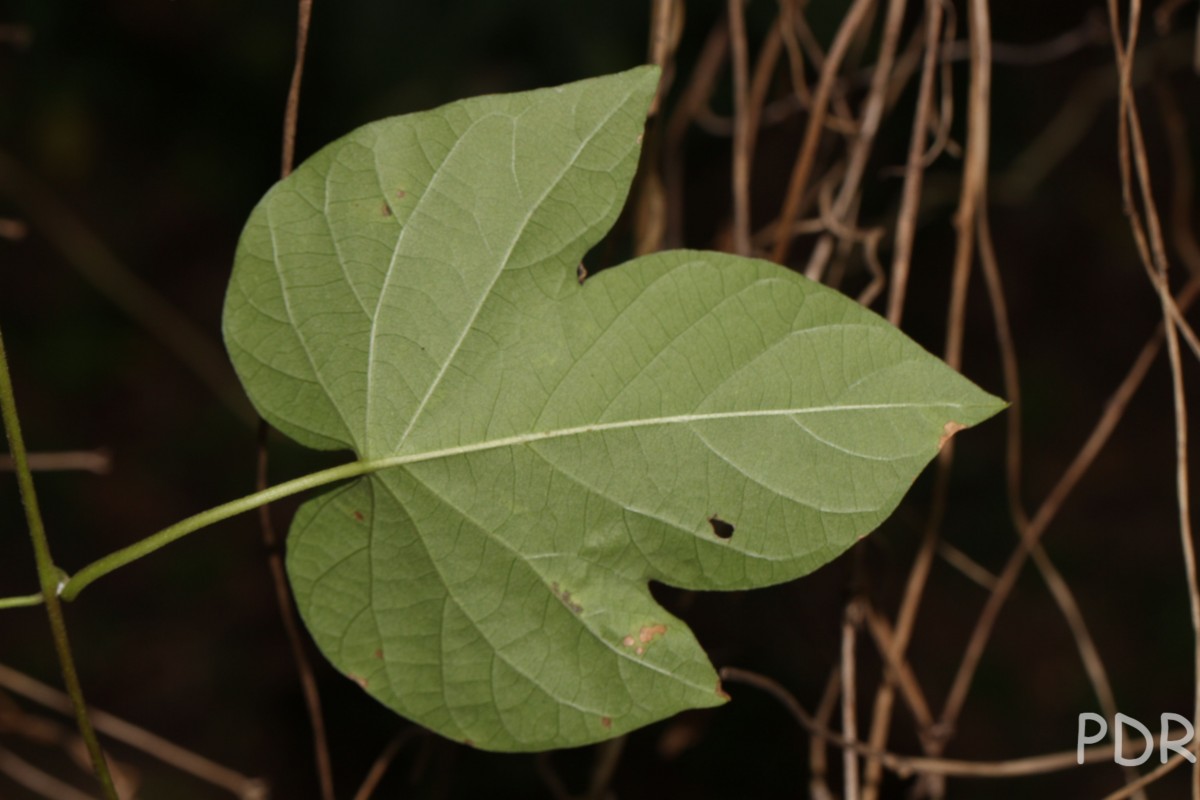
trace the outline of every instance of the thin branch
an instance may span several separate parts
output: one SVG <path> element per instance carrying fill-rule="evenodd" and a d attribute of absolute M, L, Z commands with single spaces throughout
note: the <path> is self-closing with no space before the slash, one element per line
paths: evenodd
<path fill-rule="evenodd" d="M 89 714 L 97 731 L 112 739 L 149 754 L 163 763 L 230 792 L 243 800 L 264 800 L 268 796 L 267 785 L 262 781 L 242 774 L 210 760 L 112 714 L 92 708 Z M 68 715 L 72 713 L 71 699 L 61 692 L 5 665 L 0 664 L 0 685 L 6 690 L 54 711 Z"/>
<path fill-rule="evenodd" d="M 404 747 L 408 743 L 422 734 L 423 730 L 415 726 L 406 728 L 396 735 L 392 739 L 376 759 L 356 794 L 353 800 L 370 800 L 395 758 Z"/>
<path fill-rule="evenodd" d="M 1170 298 L 1166 291 L 1165 281 L 1160 291 L 1166 328 L 1169 362 L 1171 367 L 1176 435 L 1176 486 L 1179 527 L 1190 606 L 1194 640 L 1194 691 L 1193 727 L 1200 726 L 1200 580 L 1197 575 L 1196 557 L 1191 522 L 1188 452 L 1188 426 L 1187 405 L 1176 325 L 1170 323 Z M 1192 785 L 1194 798 L 1200 799 L 1200 769 L 1193 769 Z"/>
<path fill-rule="evenodd" d="M 112 467 L 111 453 L 105 448 L 87 451 L 41 452 L 27 453 L 27 461 L 30 469 L 35 472 L 54 471 L 82 471 L 100 475 L 110 474 Z M 12 471 L 16 468 L 12 457 L 7 454 L 0 454 L 0 471 Z"/>
<path fill-rule="evenodd" d="M 334 800 L 332 765 L 320 696 L 314 671 L 305 646 L 305 639 L 299 628 L 297 610 L 289 587 L 276 533 L 270 515 L 270 505 L 264 504 L 258 508 L 261 538 L 264 544 L 276 603 L 298 676 L 312 731 L 315 763 L 323 800 Z M 267 488 L 268 451 L 266 439 L 269 426 L 262 420 L 257 449 L 258 453 L 256 477 L 256 487 L 260 492 Z"/>
<path fill-rule="evenodd" d="M 748 46 L 746 34 L 744 12 L 744 0 L 727 0 L 734 95 L 734 131 L 733 142 L 732 187 L 734 217 L 733 224 L 733 249 L 738 255 L 750 256 L 750 141 L 753 135 L 752 122 L 747 108 L 749 87 Z"/>
<path fill-rule="evenodd" d="M 750 82 L 746 111 L 748 119 L 747 127 L 751 134 L 748 138 L 749 164 L 753 165 L 756 148 L 756 137 L 761 128 L 776 121 L 781 121 L 794 112 L 796 100 L 793 94 L 786 96 L 776 103 L 768 106 L 766 99 L 783 50 L 782 17 L 777 15 L 762 45 Z"/>
<path fill-rule="evenodd" d="M 610 787 L 620 762 L 621 757 L 628 740 L 627 734 L 601 742 L 596 747 L 597 752 L 584 800 L 601 800 L 610 795 Z"/>
<path fill-rule="evenodd" d="M 5 748 L 0 748 L 0 772 L 30 791 L 52 800 L 93 800 L 93 797 L 60 780 L 17 756 Z"/>
<path fill-rule="evenodd" d="M 1141 14 L 1141 0 L 1131 0 L 1126 39 L 1123 45 L 1119 33 L 1119 12 L 1115 0 L 1109 0 L 1110 23 L 1120 76 L 1119 157 L 1126 211 L 1144 268 L 1157 292 L 1162 310 L 1172 382 L 1175 423 L 1177 508 L 1193 634 L 1193 726 L 1200 725 L 1200 590 L 1191 525 L 1187 446 L 1188 422 L 1177 326 L 1183 328 L 1182 319 L 1170 295 L 1167 276 L 1169 264 L 1151 183 L 1149 166 L 1136 101 L 1132 89 L 1132 70 Z M 1134 201 L 1130 169 L 1131 160 L 1136 175 L 1144 222 Z M 1200 800 L 1200 769 L 1193 769 L 1191 783 L 1193 800 Z"/>
<path fill-rule="evenodd" d="M 1171 160 L 1172 192 L 1170 207 L 1170 226 L 1173 243 L 1180 259 L 1193 275 L 1200 275 L 1200 246 L 1197 242 L 1194 226 L 1194 169 L 1186 123 L 1177 99 L 1166 82 L 1159 80 L 1154 83 L 1161 118 L 1167 141 L 1167 152 Z"/>
<path fill-rule="evenodd" d="M 654 118 L 660 109 L 662 98 L 673 82 L 675 67 L 674 61 L 675 53 L 682 35 L 685 12 L 683 0 L 653 0 L 648 52 L 648 63 L 654 64 L 660 67 L 662 76 L 648 112 L 648 117 Z"/>
<path fill-rule="evenodd" d="M 798 44 L 808 56 L 818 73 L 824 71 L 827 60 L 827 55 L 808 24 L 801 10 L 807 0 L 783 0 L 783 12 L 789 17 L 791 30 Z M 848 136 L 855 134 L 856 126 L 847 98 L 844 83 L 839 80 L 835 85 L 831 95 L 830 105 L 833 107 L 827 112 L 825 125 L 828 130 Z M 811 92 L 806 86 L 796 92 L 797 99 L 801 101 L 801 107 L 811 112 L 813 105 Z"/>
<path fill-rule="evenodd" d="M 663 178 L 666 193 L 667 225 L 663 243 L 668 247 L 678 247 L 683 245 L 684 211 L 684 190 L 683 141 L 689 127 L 712 93 L 719 73 L 727 55 L 729 46 L 728 19 L 722 16 L 709 32 L 682 96 L 672 112 L 664 133 Z"/>
<path fill-rule="evenodd" d="M 795 19 L 799 14 L 797 7 L 797 0 L 780 0 L 780 10 L 778 18 L 781 37 L 787 53 L 793 94 L 802 109 L 811 107 L 811 98 L 805 76 L 804 58 L 801 45 L 798 38 Z"/>
<path fill-rule="evenodd" d="M 107 762 L 92 725 L 71 651 L 69 639 L 58 593 L 62 578 L 61 571 L 55 566 L 45 532 L 31 472 L 26 459 L 26 450 L 21 430 L 14 392 L 2 335 L 0 333 L 0 410 L 11 453 L 16 466 L 16 475 L 36 562 L 39 582 L 57 657 L 66 689 L 71 698 L 77 727 L 88 751 L 96 778 L 107 800 L 119 800 Z"/>
<path fill-rule="evenodd" d="M 832 215 L 844 225 L 853 200 L 858 195 L 875 138 L 882 121 L 890 78 L 892 74 L 907 4 L 906 0 L 889 0 L 879 53 L 872 75 L 869 91 L 862 105 L 862 111 L 857 133 L 851 146 L 845 176 L 832 207 Z M 833 247 L 832 237 L 827 235 L 820 238 L 810 258 L 804 274 L 811 279 L 820 280 Z"/>
<path fill-rule="evenodd" d="M 927 731 L 935 726 L 935 719 L 908 660 L 892 660 L 895 650 L 894 635 L 886 619 L 875 610 L 868 606 L 866 610 L 866 618 L 868 629 L 884 662 L 889 678 L 889 682 L 900 688 L 902 695 L 920 730 Z"/>
<path fill-rule="evenodd" d="M 542 751 L 535 757 L 535 764 L 538 775 L 554 800 L 575 800 L 554 768 L 551 757 L 551 751 Z"/>
<path fill-rule="evenodd" d="M 298 18 L 295 56 L 293 70 L 287 98 L 284 119 L 282 155 L 281 160 L 281 173 L 284 178 L 290 174 L 294 166 L 296 132 L 301 88 L 312 10 L 312 0 L 298 0 Z"/>
<path fill-rule="evenodd" d="M 841 667 L 842 725 L 843 735 L 848 742 L 857 743 L 858 737 L 857 727 L 856 654 L 856 643 L 858 627 L 861 616 L 861 609 L 857 600 L 852 599 L 845 609 L 842 627 Z M 845 800 L 860 800 L 859 786 L 858 753 L 851 747 L 843 748 L 843 768 L 844 778 L 843 791 Z"/>
<path fill-rule="evenodd" d="M 1105 43 L 1108 37 L 1106 27 L 1101 18 L 1096 15 L 1096 9 L 1090 9 L 1078 25 L 1046 40 L 1027 44 L 993 42 L 993 63 L 1021 67 L 1038 66 L 1062 59 L 1087 48 Z M 970 59 L 971 46 L 969 41 L 958 40 L 946 44 L 941 56 L 943 61 L 960 61 Z"/>
<path fill-rule="evenodd" d="M 828 740 L 819 733 L 813 732 L 809 742 L 810 794 L 813 800 L 832 800 L 833 795 L 828 786 L 826 778 L 828 772 L 827 751 Z M 836 665 L 831 670 L 815 714 L 815 721 L 818 727 L 827 730 L 835 710 L 841 687 L 840 667 Z"/>
<path fill-rule="evenodd" d="M 937 542 L 938 555 L 948 564 L 969 580 L 989 591 L 993 590 L 997 580 L 996 576 L 986 569 L 960 549 L 944 540 Z"/>
<path fill-rule="evenodd" d="M 799 214 L 802 200 L 812 172 L 831 93 L 837 78 L 838 70 L 859 28 L 863 23 L 874 4 L 874 0 L 855 0 L 844 17 L 828 53 L 813 98 L 812 106 L 801 149 L 795 162 L 781 213 L 775 225 L 776 240 L 771 259 L 780 264 L 785 262 L 792 239 L 792 224 Z"/>
<path fill-rule="evenodd" d="M 1105 796 L 1102 800 L 1124 800 L 1135 795 L 1148 786 L 1159 780 L 1181 765 L 1188 761 L 1182 754 L 1175 754 L 1167 762 L 1119 790 Z"/>
<path fill-rule="evenodd" d="M 859 742 L 852 742 L 818 723 L 782 685 L 767 676 L 733 667 L 725 667 L 720 670 L 720 676 L 723 681 L 748 685 L 769 693 L 786 708 L 797 722 L 811 734 L 822 737 L 838 747 L 852 749 L 862 756 L 878 759 L 891 771 L 903 778 L 918 774 L 952 777 L 991 778 L 1022 777 L 1072 769 L 1079 767 L 1077 749 L 1036 756 L 998 761 L 978 761 L 898 755 L 890 752 L 875 750 Z M 1099 763 L 1112 759 L 1115 753 L 1115 745 L 1084 747 L 1084 763 Z"/>
<path fill-rule="evenodd" d="M 925 149 L 925 137 L 932 109 L 932 101 L 943 8 L 939 0 L 926 0 L 925 23 L 925 57 L 920 80 L 916 109 L 911 135 L 900 210 L 897 223 L 887 314 L 888 319 L 893 325 L 900 326 L 907 286 L 924 172 L 923 156 Z"/>

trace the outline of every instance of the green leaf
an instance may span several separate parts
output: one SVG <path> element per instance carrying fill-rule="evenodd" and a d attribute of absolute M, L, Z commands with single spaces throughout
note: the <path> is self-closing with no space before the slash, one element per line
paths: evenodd
<path fill-rule="evenodd" d="M 858 304 L 772 263 L 713 253 L 671 252 L 644 257 L 578 283 L 575 265 L 613 224 L 632 179 L 657 70 L 641 69 L 552 89 L 479 98 L 367 125 L 324 149 L 270 191 L 252 214 L 240 243 L 225 309 L 225 336 L 233 361 L 257 409 L 272 425 L 312 448 L 345 448 L 387 467 L 309 500 L 297 513 L 289 538 L 288 571 L 303 619 L 328 659 L 389 708 L 449 737 L 495 750 L 538 750 L 600 741 L 685 709 L 724 702 L 717 676 L 688 627 L 653 601 L 648 581 L 696 589 L 746 589 L 794 579 L 831 560 L 881 522 L 948 436 L 995 413 L 1003 406 Z"/>

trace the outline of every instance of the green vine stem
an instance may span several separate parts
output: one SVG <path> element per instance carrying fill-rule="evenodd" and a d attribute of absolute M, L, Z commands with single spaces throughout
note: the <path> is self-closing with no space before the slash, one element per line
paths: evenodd
<path fill-rule="evenodd" d="M 53 561 L 44 528 L 20 427 L 13 387 L 2 336 L 0 333 L 0 411 L 7 436 L 34 551 L 42 599 L 46 607 L 50 627 L 66 690 L 71 699 L 79 732 L 86 745 L 96 777 L 107 800 L 119 800 L 108 766 L 89 716 L 72 655 L 61 604 L 58 595 L 62 574 Z"/>
<path fill-rule="evenodd" d="M 0 610 L 10 608 L 29 607 L 41 605 L 44 601 L 44 596 L 40 593 L 29 595 L 4 598 L 0 598 Z"/>
<path fill-rule="evenodd" d="M 209 509 L 182 520 L 150 536 L 100 559 L 78 571 L 64 583 L 61 594 L 63 599 L 71 602 L 92 582 L 189 534 L 224 520 L 286 497 L 338 481 L 359 476 L 379 469 L 395 459 L 381 459 L 377 461 L 355 461 L 299 477 Z"/>

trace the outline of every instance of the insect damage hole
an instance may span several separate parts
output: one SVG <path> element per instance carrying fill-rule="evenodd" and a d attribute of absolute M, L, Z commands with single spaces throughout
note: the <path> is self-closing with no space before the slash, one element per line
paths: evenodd
<path fill-rule="evenodd" d="M 708 522 L 712 528 L 714 535 L 721 539 L 726 540 L 730 539 L 735 531 L 735 526 L 731 523 L 721 519 L 716 514 L 708 518 Z"/>

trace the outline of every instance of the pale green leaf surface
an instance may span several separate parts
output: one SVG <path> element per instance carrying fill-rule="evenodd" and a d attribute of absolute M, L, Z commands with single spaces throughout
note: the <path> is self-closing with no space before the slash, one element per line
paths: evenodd
<path fill-rule="evenodd" d="M 658 72 L 644 68 L 553 89 L 474 99 L 365 126 L 324 149 L 269 192 L 246 225 L 227 299 L 224 334 L 238 373 L 262 416 L 310 447 L 353 449 L 361 459 L 389 458 L 394 465 L 307 501 L 296 516 L 289 538 L 288 572 L 305 622 L 330 661 L 388 707 L 445 735 L 489 749 L 533 750 L 582 744 L 620 734 L 686 708 L 723 702 L 716 674 L 688 628 L 651 599 L 648 580 L 701 590 L 764 586 L 804 575 L 838 555 L 885 519 L 949 433 L 991 416 L 1003 406 L 876 316 L 836 293 L 773 264 L 721 254 L 679 251 L 648 256 L 577 283 L 574 265 L 612 224 L 628 190 Z M 716 536 L 712 516 L 735 526 L 730 538 Z"/>

